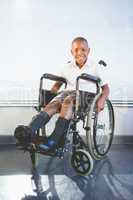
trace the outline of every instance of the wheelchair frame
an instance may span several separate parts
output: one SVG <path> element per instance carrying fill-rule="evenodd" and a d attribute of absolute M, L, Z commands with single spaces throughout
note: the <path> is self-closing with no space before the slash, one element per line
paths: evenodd
<path fill-rule="evenodd" d="M 106 149 L 101 151 L 97 144 L 96 135 L 97 129 L 96 131 L 98 114 L 95 109 L 97 101 L 100 95 L 100 79 L 91 75 L 87 74 L 83 74 L 76 78 L 76 97 L 74 113 L 69 126 L 65 140 L 65 142 L 63 146 L 59 147 L 53 152 L 47 152 L 43 151 L 40 149 L 36 149 L 32 148 L 29 150 L 33 166 L 37 165 L 36 164 L 36 158 L 35 154 L 40 153 L 45 155 L 56 156 L 61 158 L 64 157 L 64 153 L 68 151 L 71 153 L 71 162 L 72 166 L 77 173 L 81 175 L 85 175 L 91 173 L 91 172 L 93 168 L 93 159 L 98 160 L 103 159 L 109 150 L 112 142 L 114 130 L 114 115 L 113 108 L 111 102 L 107 99 L 106 101 L 109 108 L 109 115 L 111 122 L 110 126 L 111 128 L 110 137 L 108 143 L 104 146 L 106 146 Z M 79 80 L 81 79 L 92 82 L 97 85 L 96 86 L 96 94 L 93 101 L 89 111 L 86 111 L 86 113 L 79 113 L 79 100 L 80 96 L 79 87 Z M 43 81 L 44 79 L 48 79 L 56 81 L 60 81 L 65 84 L 65 88 L 67 85 L 67 83 L 65 79 L 61 77 L 46 73 L 42 76 L 40 80 L 39 97 L 39 105 L 37 109 L 39 112 L 41 109 L 41 107 L 47 105 L 47 103 L 56 95 L 52 94 L 49 90 L 44 90 L 43 87 Z M 86 137 L 87 141 L 85 142 L 79 134 L 79 132 L 77 129 L 77 123 L 81 120 L 83 120 L 83 127 L 86 132 Z M 46 132 L 45 127 L 41 130 L 42 132 L 40 137 L 40 129 L 38 132 L 38 138 L 39 136 L 42 140 L 45 136 Z M 91 127 L 92 125 L 92 121 L 94 121 L 93 128 Z M 84 119 L 83 115 L 88 119 Z"/>

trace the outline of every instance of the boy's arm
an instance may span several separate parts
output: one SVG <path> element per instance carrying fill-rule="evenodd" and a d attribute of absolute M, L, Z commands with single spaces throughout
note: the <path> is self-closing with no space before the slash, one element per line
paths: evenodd
<path fill-rule="evenodd" d="M 63 83 L 58 81 L 52 86 L 51 91 L 53 93 L 57 93 Z"/>
<path fill-rule="evenodd" d="M 109 88 L 108 84 L 106 84 L 102 86 L 102 93 L 97 103 L 97 111 L 99 112 L 104 109 L 104 106 L 105 102 L 109 95 Z"/>
<path fill-rule="evenodd" d="M 109 88 L 108 84 L 106 84 L 102 86 L 102 92 L 101 97 L 105 99 L 105 101 L 107 97 L 108 99 L 109 93 Z"/>

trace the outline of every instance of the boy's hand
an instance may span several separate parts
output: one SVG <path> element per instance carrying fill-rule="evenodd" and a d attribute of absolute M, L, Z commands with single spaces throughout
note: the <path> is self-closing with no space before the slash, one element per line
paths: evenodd
<path fill-rule="evenodd" d="M 109 88 L 108 84 L 106 84 L 102 86 L 102 93 L 99 99 L 98 98 L 97 107 L 97 111 L 98 113 L 104 109 L 105 102 L 107 97 L 108 97 L 109 93 Z"/>
<path fill-rule="evenodd" d="M 106 98 L 105 98 L 101 96 L 98 100 L 97 105 L 97 111 L 98 113 L 104 109 L 104 105 L 105 105 Z"/>
<path fill-rule="evenodd" d="M 57 94 L 57 93 L 60 88 L 62 84 L 62 82 L 56 82 L 53 86 L 52 85 L 51 92 Z"/>

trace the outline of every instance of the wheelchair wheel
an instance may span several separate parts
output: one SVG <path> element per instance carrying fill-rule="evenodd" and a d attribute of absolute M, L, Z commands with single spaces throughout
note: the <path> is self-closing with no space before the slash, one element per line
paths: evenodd
<path fill-rule="evenodd" d="M 113 108 L 111 102 L 107 99 L 105 103 L 104 109 L 100 112 L 98 114 L 96 110 L 97 108 L 97 101 L 99 97 L 99 95 L 97 95 L 94 99 L 93 103 L 92 103 L 90 111 L 88 115 L 87 116 L 87 122 L 86 126 L 89 127 L 90 127 L 90 129 L 86 131 L 87 145 L 89 149 L 89 151 L 93 158 L 97 160 L 100 159 L 101 159 L 106 155 L 110 148 L 112 143 L 114 132 L 114 113 Z"/>
<path fill-rule="evenodd" d="M 82 176 L 90 174 L 93 168 L 93 160 L 89 153 L 86 151 L 82 149 L 79 149 L 73 152 L 75 153 L 72 154 L 71 161 L 72 167 L 73 167 L 77 174 L 82 175 L 84 175 Z"/>

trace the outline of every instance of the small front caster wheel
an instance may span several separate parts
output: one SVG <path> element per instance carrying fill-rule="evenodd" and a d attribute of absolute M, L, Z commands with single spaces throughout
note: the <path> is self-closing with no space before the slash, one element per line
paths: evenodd
<path fill-rule="evenodd" d="M 72 166 L 76 172 L 78 174 L 83 176 L 86 175 L 90 174 L 93 168 L 93 160 L 89 153 L 90 152 L 86 152 L 88 151 L 81 149 L 77 149 L 79 150 L 74 151 L 71 158 L 71 162 Z"/>

